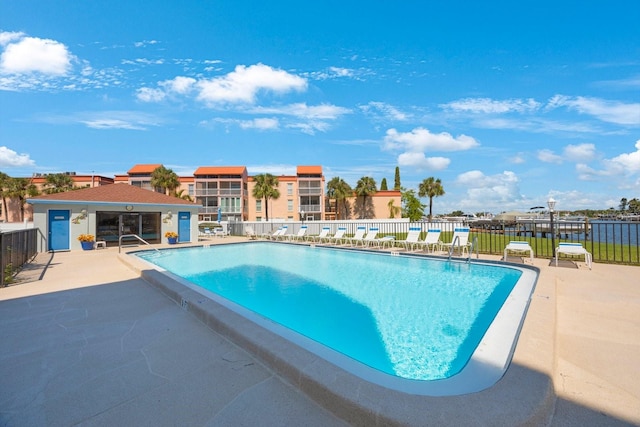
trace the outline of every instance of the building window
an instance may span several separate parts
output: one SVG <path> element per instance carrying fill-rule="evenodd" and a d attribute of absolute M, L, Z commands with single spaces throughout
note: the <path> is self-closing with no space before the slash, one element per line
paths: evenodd
<path fill-rule="evenodd" d="M 293 195 L 293 183 L 287 183 L 287 195 L 289 196 Z"/>
<path fill-rule="evenodd" d="M 291 212 L 294 210 L 293 207 L 293 199 L 288 199 L 287 202 L 287 209 L 290 213 Z"/>
<path fill-rule="evenodd" d="M 261 212 L 262 210 L 262 200 L 256 200 L 256 212 Z"/>

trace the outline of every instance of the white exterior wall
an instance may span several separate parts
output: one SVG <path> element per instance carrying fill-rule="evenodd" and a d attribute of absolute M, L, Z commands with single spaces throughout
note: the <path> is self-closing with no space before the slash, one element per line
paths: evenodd
<path fill-rule="evenodd" d="M 47 243 L 48 235 L 48 211 L 53 210 L 70 210 L 70 218 L 69 229 L 70 239 L 69 246 L 70 250 L 81 250 L 81 244 L 78 240 L 78 236 L 82 234 L 91 234 L 96 235 L 96 211 L 125 213 L 124 204 L 102 204 L 56 203 L 33 203 L 34 213 L 33 226 L 39 230 L 38 252 L 46 252 L 48 247 Z M 133 204 L 134 208 L 130 213 L 141 212 L 161 212 L 161 225 L 160 234 L 162 241 L 166 242 L 164 236 L 165 232 L 170 231 L 178 232 L 178 212 L 191 212 L 190 231 L 190 241 L 195 242 L 198 238 L 198 205 L 191 206 L 187 205 L 143 205 Z M 86 218 L 82 218 L 82 210 L 87 210 Z M 170 219 L 165 218 L 170 210 L 172 214 Z"/>

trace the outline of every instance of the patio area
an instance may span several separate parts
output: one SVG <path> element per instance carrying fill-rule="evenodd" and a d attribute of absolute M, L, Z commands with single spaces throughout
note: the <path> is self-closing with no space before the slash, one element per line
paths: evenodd
<path fill-rule="evenodd" d="M 309 397 L 289 378 L 205 324 L 162 292 L 141 278 L 137 266 L 113 248 L 103 250 L 43 253 L 20 276 L 20 283 L 0 290 L 0 378 L 0 425 L 112 425 L 116 424 L 155 425 L 371 425 L 371 420 L 343 413 L 317 396 Z M 494 387 L 479 393 L 448 398 L 422 398 L 422 409 L 400 408 L 406 425 L 575 425 L 640 425 L 640 289 L 638 268 L 595 263 L 591 271 L 580 262 L 549 266 L 549 260 L 533 259 L 541 272 L 509 372 Z M 375 424 L 384 425 L 398 417 L 386 417 L 382 395 Z M 247 239 L 232 237 L 204 242 L 208 244 L 223 244 Z M 512 387 L 525 379 L 531 388 Z"/>

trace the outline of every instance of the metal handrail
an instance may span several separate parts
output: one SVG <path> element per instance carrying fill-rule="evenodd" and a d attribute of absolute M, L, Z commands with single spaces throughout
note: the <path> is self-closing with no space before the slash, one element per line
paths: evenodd
<path fill-rule="evenodd" d="M 452 257 L 452 254 L 455 248 L 455 243 L 458 242 L 458 246 L 460 247 L 460 236 L 455 236 L 454 240 L 452 242 L 451 246 L 449 250 L 448 259 L 450 261 Z"/>
<path fill-rule="evenodd" d="M 473 251 L 474 247 L 476 251 L 476 257 L 478 260 L 479 256 L 478 241 L 478 237 L 476 236 L 474 236 L 471 245 L 469 249 L 467 263 L 470 263 L 471 258 Z"/>
<path fill-rule="evenodd" d="M 122 240 L 123 238 L 128 237 L 134 237 L 143 243 L 149 246 L 151 246 L 151 244 L 146 241 L 139 236 L 135 234 L 125 234 L 127 235 L 122 235 L 120 236 L 118 241 L 119 245 L 119 253 L 121 252 Z M 156 248 L 152 248 L 155 249 L 156 251 L 160 251 Z"/>

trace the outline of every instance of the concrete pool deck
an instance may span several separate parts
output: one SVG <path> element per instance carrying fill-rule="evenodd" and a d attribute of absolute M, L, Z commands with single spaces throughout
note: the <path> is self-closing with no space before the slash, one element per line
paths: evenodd
<path fill-rule="evenodd" d="M 558 268 L 549 266 L 549 260 L 533 259 L 540 275 L 510 368 L 502 379 L 490 389 L 469 395 L 439 398 L 407 396 L 405 407 L 386 408 L 392 392 L 373 397 L 364 385 L 355 385 L 354 400 L 379 409 L 372 419 L 348 408 L 332 406 L 333 397 L 322 395 L 322 389 L 301 390 L 304 379 L 291 377 L 286 367 L 275 368 L 264 361 L 270 357 L 254 347 L 250 353 L 213 329 L 197 311 L 180 307 L 165 288 L 162 292 L 147 280 L 114 247 L 103 250 L 42 254 L 20 275 L 24 283 L 0 289 L 0 425 L 250 425 L 324 425 L 373 424 L 385 425 L 394 420 L 407 425 L 627 425 L 640 425 L 640 267 L 594 264 L 593 270 L 567 262 Z M 339 376 L 326 380 L 346 386 L 353 389 L 348 379 Z M 210 239 L 207 244 L 247 240 L 243 238 Z"/>

